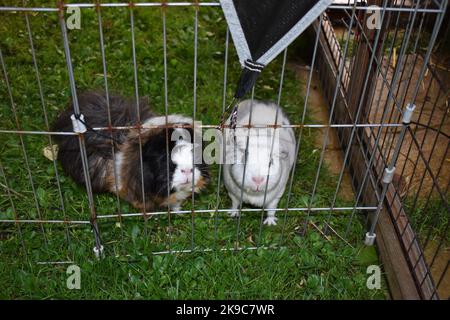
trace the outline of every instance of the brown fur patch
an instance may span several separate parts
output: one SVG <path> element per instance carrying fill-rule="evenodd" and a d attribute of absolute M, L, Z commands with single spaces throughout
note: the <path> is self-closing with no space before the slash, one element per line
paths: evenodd
<path fill-rule="evenodd" d="M 196 185 L 195 186 L 195 191 L 199 191 L 205 187 L 208 181 L 203 177 L 205 176 L 200 176 L 200 177 Z"/>

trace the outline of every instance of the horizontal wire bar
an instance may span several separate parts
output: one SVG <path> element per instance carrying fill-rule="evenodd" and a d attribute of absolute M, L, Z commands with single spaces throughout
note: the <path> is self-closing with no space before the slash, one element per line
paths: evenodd
<path fill-rule="evenodd" d="M 384 124 L 333 124 L 329 125 L 323 124 L 310 124 L 276 125 L 236 125 L 236 128 L 249 128 L 272 129 L 281 128 L 279 129 L 288 128 L 343 128 L 385 128 L 402 127 L 402 124 L 396 123 L 388 123 Z M 67 132 L 44 131 L 22 130 L 12 130 L 0 129 L 0 134 L 9 134 L 16 133 L 14 134 L 57 135 L 78 135 L 78 133 L 66 131 Z M 138 130 L 139 126 L 120 126 L 116 127 L 95 127 L 91 130 L 98 131 L 128 130 Z M 190 128 L 194 125 L 150 125 L 143 128 L 146 129 L 160 129 L 168 127 L 169 128 Z M 195 128 L 217 129 L 217 125 L 195 125 Z M 224 128 L 230 128 L 227 124 Z M 416 125 L 413 122 L 412 125 Z"/>
<path fill-rule="evenodd" d="M 37 262 L 36 263 L 36 264 L 41 265 L 52 265 L 69 264 L 74 264 L 74 261 L 51 261 L 45 262 L 47 261 L 39 261 Z"/>
<path fill-rule="evenodd" d="M 337 207 L 331 208 L 331 207 L 303 208 L 280 208 L 272 209 L 250 208 L 243 208 L 241 212 L 251 212 L 272 211 L 306 212 L 309 210 L 314 212 L 329 211 L 351 211 L 355 209 L 355 207 Z M 51 223 L 74 224 L 89 224 L 91 221 L 79 220 L 32 220 L 28 219 L 24 220 L 18 219 L 17 220 L 1 219 L 0 223 Z M 239 212 L 239 209 L 205 209 L 201 210 L 187 210 L 171 211 L 172 214 L 188 214 L 197 213 L 201 214 L 223 212 Z M 158 211 L 160 212 L 141 213 L 143 212 L 135 213 L 126 213 L 120 214 L 121 217 L 133 217 L 167 215 L 168 211 Z M 111 214 L 107 215 L 97 215 L 97 219 L 103 219 L 118 218 L 119 214 Z M 376 210 L 377 207 L 372 206 L 366 207 L 360 206 L 362 207 L 356 207 L 356 210 L 368 210 L 366 211 Z"/>
<path fill-rule="evenodd" d="M 1 218 L 0 223 L 39 223 L 58 224 L 88 224 L 92 223 L 90 221 L 78 220 L 38 220 L 40 219 L 34 220 L 27 219 L 21 220 L 23 219 L 13 220 L 8 220 L 2 219 Z"/>
<path fill-rule="evenodd" d="M 219 2 L 166 2 L 147 2 L 145 3 L 99 3 L 101 4 L 88 3 L 63 4 L 63 8 L 76 7 L 82 8 L 111 7 L 190 7 L 188 6 L 197 7 L 221 7 Z M 9 12 L 19 11 L 38 12 L 55 12 L 61 10 L 56 7 L 29 7 L 7 6 L 5 7 L 0 7 L 0 11 Z M 445 12 L 441 9 L 427 9 L 400 7 L 391 6 L 391 7 L 382 8 L 384 11 L 409 13 L 410 12 L 439 14 Z M 352 10 L 354 7 L 353 5 L 337 5 L 333 4 L 327 9 L 336 10 Z M 360 6 L 356 5 L 354 10 L 363 11 L 373 10 L 373 8 L 364 6 Z"/>
<path fill-rule="evenodd" d="M 195 253 L 200 252 L 205 253 L 203 252 L 224 251 L 236 251 L 255 250 L 262 249 L 266 250 L 279 249 L 288 248 L 284 246 L 270 246 L 272 247 L 265 246 L 261 246 L 259 247 L 232 247 L 216 249 L 211 248 L 199 249 L 192 249 L 168 250 L 164 251 L 152 252 L 153 255 L 173 254 L 182 253 Z"/>
<path fill-rule="evenodd" d="M 0 129 L 0 134 L 4 133 L 5 134 L 9 134 L 13 133 L 18 134 L 22 134 L 41 135 L 69 135 L 67 136 L 74 135 L 78 135 L 78 133 L 72 132 L 61 132 L 41 131 L 37 131 L 17 130 L 6 130 Z"/>

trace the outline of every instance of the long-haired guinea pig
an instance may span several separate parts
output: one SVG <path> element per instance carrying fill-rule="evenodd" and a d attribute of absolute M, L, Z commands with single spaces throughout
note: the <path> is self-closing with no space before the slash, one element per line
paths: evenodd
<path fill-rule="evenodd" d="M 290 122 L 280 107 L 274 103 L 255 100 L 245 100 L 239 104 L 236 125 L 236 129 L 225 129 L 225 155 L 226 159 L 223 171 L 224 184 L 232 201 L 232 207 L 229 214 L 233 216 L 237 216 L 241 200 L 241 192 L 243 188 L 242 201 L 257 207 L 263 206 L 267 209 L 275 209 L 284 192 L 289 177 L 289 173 L 295 161 L 295 151 L 296 145 L 294 131 L 289 127 L 279 127 L 274 129 L 275 119 L 277 119 L 277 125 L 289 125 Z M 263 222 L 268 225 L 276 225 L 275 210 L 267 210 L 267 217 Z M 251 112 L 251 127 L 241 127 L 249 125 L 250 114 Z M 246 157 L 247 138 L 248 136 L 248 151 Z M 230 124 L 229 117 L 226 124 Z M 278 110 L 278 118 L 276 116 Z"/>
<path fill-rule="evenodd" d="M 206 165 L 193 162 L 193 153 L 202 151 L 194 149 L 192 128 L 185 128 L 194 124 L 191 118 L 178 115 L 169 115 L 167 119 L 167 127 L 157 127 L 166 125 L 166 116 L 156 116 L 150 112 L 148 102 L 142 99 L 138 103 L 140 120 L 142 124 L 140 136 L 138 129 L 103 131 L 95 131 L 91 128 L 108 127 L 108 101 L 104 92 L 87 92 L 78 96 L 79 111 L 84 115 L 84 122 L 89 130 L 84 133 L 84 141 L 86 148 L 91 184 L 94 192 L 110 192 L 115 193 L 138 209 L 145 212 L 169 205 L 172 211 L 179 211 L 182 201 L 191 195 L 194 187 L 194 192 L 199 192 L 206 184 L 209 176 Z M 78 184 L 85 186 L 85 181 L 80 150 L 80 141 L 77 135 L 54 135 L 59 148 L 58 156 L 64 170 Z M 125 99 L 119 96 L 109 96 L 109 111 L 112 127 L 135 126 L 138 122 L 136 101 Z M 73 131 L 71 116 L 74 110 L 71 103 L 66 110 L 59 115 L 53 126 L 54 131 Z M 142 148 L 142 172 L 141 169 L 141 146 Z M 113 154 L 112 143 L 114 147 L 114 156 Z"/>

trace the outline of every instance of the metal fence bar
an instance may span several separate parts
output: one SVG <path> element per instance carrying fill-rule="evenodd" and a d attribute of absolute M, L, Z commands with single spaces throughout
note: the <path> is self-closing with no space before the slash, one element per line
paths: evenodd
<path fill-rule="evenodd" d="M 166 146 L 166 158 L 167 160 L 166 165 L 167 193 L 167 197 L 170 198 L 170 185 L 169 160 L 168 160 L 170 156 L 169 147 L 168 118 L 169 114 L 168 95 L 168 84 L 167 61 L 167 39 L 166 16 L 166 11 L 164 6 L 161 10 L 162 16 L 163 38 L 163 54 L 164 76 L 164 100 L 165 118 Z M 172 226 L 172 214 L 170 204 L 167 204 L 167 214 L 169 229 L 169 241 L 168 246 L 169 252 L 173 252 L 172 245 L 173 241 Z"/>
<path fill-rule="evenodd" d="M 357 130 L 356 126 L 352 128 L 349 139 L 348 145 L 345 151 L 344 158 L 342 162 L 342 166 L 339 174 L 338 181 L 333 197 L 331 204 L 331 207 L 334 207 L 336 203 L 337 197 L 345 171 L 345 164 L 347 163 L 350 152 L 352 148 L 353 140 Z M 358 104 L 357 111 L 354 120 L 355 125 L 358 121 L 362 112 L 364 99 L 363 98 L 365 94 L 367 89 L 370 76 L 370 73 L 368 72 L 365 78 L 360 100 Z M 371 70 L 377 53 L 377 49 L 378 43 L 381 33 L 381 29 L 378 29 L 374 41 L 375 45 L 372 49 L 372 53 L 370 59 L 368 70 Z M 383 11 L 380 24 L 384 23 L 385 12 Z M 330 223 L 331 216 L 327 218 L 326 226 Z M 324 234 L 329 230 L 325 225 Z M 387 5 L 387 1 L 385 1 L 383 9 Z M 364 183 L 360 186 L 361 190 L 364 186 Z"/>
<path fill-rule="evenodd" d="M 199 9 L 196 5 L 195 9 L 194 32 L 194 56 L 193 93 L 193 129 L 194 133 L 192 139 L 194 144 L 195 130 L 195 125 L 197 109 L 197 76 L 198 62 L 197 64 L 198 56 L 198 13 Z M 195 187 L 195 148 L 194 146 L 193 151 L 192 168 L 193 166 L 192 175 L 192 191 L 191 202 L 192 206 L 191 219 L 191 249 L 194 250 L 195 246 L 195 191 L 194 193 Z"/>
<path fill-rule="evenodd" d="M 303 124 L 279 125 L 275 126 L 269 125 L 236 125 L 236 129 L 241 128 L 291 128 L 295 129 L 300 128 L 323 129 L 332 128 L 352 128 L 355 126 L 358 128 L 386 128 L 401 127 L 401 124 L 395 123 L 382 123 L 360 124 L 333 124 L 329 125 L 325 124 Z M 15 134 L 24 135 L 28 134 L 35 135 L 78 135 L 73 132 L 66 132 L 62 131 L 60 132 L 44 131 L 22 130 L 14 130 L 0 129 L 0 134 Z M 127 130 L 134 129 L 138 129 L 140 126 L 120 126 L 116 127 L 94 127 L 90 130 L 95 131 Z M 169 124 L 165 125 L 146 125 L 146 129 L 167 128 L 173 128 L 176 126 Z M 217 124 L 207 124 L 205 125 L 196 125 L 196 128 L 202 128 L 206 129 L 217 128 Z M 177 125 L 176 127 L 190 128 L 194 127 L 191 125 Z M 230 125 L 224 125 L 224 128 L 230 128 Z"/>
<path fill-rule="evenodd" d="M 325 151 L 328 143 L 329 129 L 330 128 L 326 128 L 325 131 L 322 143 L 322 148 L 319 162 L 310 199 L 308 203 L 308 208 L 311 208 L 314 200 L 315 196 L 320 175 L 321 169 L 324 159 Z M 330 113 L 328 123 L 330 126 L 333 120 L 334 112 L 337 103 L 337 99 L 338 95 L 341 85 L 341 80 L 336 85 L 334 92 L 332 104 L 330 109 Z M 344 48 L 344 52 L 340 67 L 338 72 L 337 79 L 341 79 L 345 66 L 345 62 L 347 58 L 349 44 L 347 41 Z M 352 12 L 352 17 L 347 32 L 349 37 L 350 37 L 354 19 L 355 19 L 355 8 Z M 303 234 L 306 234 L 306 232 L 309 220 L 309 216 L 307 216 L 304 223 Z M 354 6 L 356 6 L 356 2 Z"/>
<path fill-rule="evenodd" d="M 396 96 L 401 96 L 401 103 L 406 103 L 407 94 L 409 90 L 409 86 L 411 85 L 412 81 L 408 81 L 407 86 L 403 86 L 404 90 L 403 94 L 400 94 L 400 90 L 402 87 L 401 83 L 407 66 L 408 58 L 406 58 L 404 67 L 403 67 L 401 72 L 402 74 L 399 81 L 397 88 Z M 419 30 L 418 28 L 415 44 L 414 42 L 413 54 L 417 52 L 418 45 L 421 32 L 423 25 L 425 14 L 422 14 L 422 18 L 420 21 Z M 406 79 L 412 79 L 412 77 L 418 57 L 417 53 L 415 59 L 415 60 L 412 66 Z M 388 151 L 385 153 L 388 155 L 390 154 L 393 147 L 394 136 L 395 136 L 398 130 L 394 130 L 394 134 L 392 136 L 391 142 Z M 382 150 L 384 147 L 386 138 L 388 138 L 387 134 L 383 141 L 382 146 Z M 401 115 L 397 115 L 396 123 L 398 121 Z M 414 21 L 411 26 L 412 30 L 414 27 Z M 391 114 L 390 122 L 392 120 L 393 112 Z M 426 6 L 429 4 L 427 2 Z"/>
<path fill-rule="evenodd" d="M 268 173 L 266 177 L 265 189 L 264 190 L 263 202 L 260 220 L 257 245 L 258 247 L 261 240 L 263 226 L 264 216 L 264 210 L 266 205 L 267 193 L 270 176 L 271 162 L 269 162 L 268 169 Z M 280 106 L 283 84 L 285 72 L 287 56 L 288 49 L 287 47 L 284 51 L 281 71 L 280 76 L 278 95 L 277 101 L 277 105 Z M 274 125 L 275 127 L 273 131 L 273 136 L 271 140 L 270 159 L 272 159 L 273 155 L 273 151 L 275 142 L 276 132 L 277 128 L 276 127 L 278 121 L 279 113 L 278 107 L 277 109 L 274 121 Z"/>
<path fill-rule="evenodd" d="M 102 61 L 103 74 L 105 93 L 107 108 L 108 126 L 113 127 L 112 123 L 110 103 L 109 88 L 108 84 L 106 56 L 105 52 L 104 39 L 103 26 L 102 15 L 100 7 L 96 7 L 99 31 L 99 38 Z M 116 162 L 116 156 L 115 147 L 113 139 L 113 134 L 112 130 L 110 130 L 112 158 L 114 164 L 113 167 L 114 185 L 116 196 L 116 203 L 119 214 L 122 213 L 119 194 L 117 169 Z M 120 216 L 118 217 L 118 221 L 122 226 L 122 220 Z M 121 228 L 121 236 L 123 241 L 123 228 Z"/>
<path fill-rule="evenodd" d="M 136 104 L 136 115 L 137 121 L 136 125 L 138 130 L 139 154 L 139 158 L 141 178 L 141 182 L 142 202 L 144 213 L 147 212 L 147 206 L 145 193 L 144 174 L 144 167 L 142 149 L 142 125 L 140 113 L 139 88 L 138 79 L 137 62 L 136 51 L 135 38 L 134 15 L 134 9 L 131 5 L 129 10 L 130 16 L 131 39 L 132 49 L 132 53 L 133 73 L 135 94 Z M 145 223 L 144 226 L 144 230 L 147 240 L 148 238 L 147 218 L 144 214 L 144 219 Z"/>
<path fill-rule="evenodd" d="M 243 170 L 241 188 L 241 192 L 239 202 L 239 207 L 237 220 L 236 233 L 236 245 L 239 245 L 240 235 L 241 223 L 241 219 L 243 203 L 244 186 L 246 174 L 247 164 L 248 158 L 248 154 L 250 135 L 250 128 L 249 128 L 247 134 L 245 151 L 244 158 L 244 166 Z M 254 97 L 256 84 L 255 85 L 252 89 L 251 94 L 251 100 L 248 125 L 251 126 L 250 125 L 252 121 L 252 117 L 254 101 Z M 236 145 L 234 148 L 236 149 Z"/>
<path fill-rule="evenodd" d="M 221 178 L 222 174 L 223 166 L 222 162 L 225 152 L 225 144 L 223 140 L 223 128 L 220 129 L 221 138 L 221 142 L 223 147 L 220 156 L 220 160 L 218 166 L 217 184 L 216 201 L 216 207 L 215 205 L 216 210 L 214 214 L 214 242 L 217 247 L 218 235 L 218 213 L 220 201 Z M 228 62 L 229 42 L 229 38 L 230 32 L 227 26 L 226 31 L 225 50 L 224 67 L 223 84 L 222 103 L 222 114 L 225 112 L 226 106 L 227 87 L 228 73 Z"/>
<path fill-rule="evenodd" d="M 41 80 L 40 72 L 38 67 L 35 49 L 33 41 L 33 36 L 29 19 L 28 13 L 24 14 L 26 25 L 33 63 L 36 79 L 44 120 L 47 131 L 50 131 L 50 126 L 49 124 L 47 111 Z M 62 213 L 63 211 L 64 220 L 67 220 L 67 214 L 66 210 L 60 181 L 59 172 L 56 160 L 56 156 L 53 147 L 53 141 L 51 136 L 49 134 L 48 141 L 52 157 L 53 166 L 55 173 L 56 182 Z M 67 225 L 65 229 L 66 235 L 66 240 L 69 247 L 70 247 L 70 235 Z"/>
<path fill-rule="evenodd" d="M 287 214 L 292 192 L 293 182 L 296 170 L 298 159 L 299 152 L 301 144 L 303 132 L 303 126 L 301 126 L 299 134 L 297 138 L 295 153 L 295 159 L 291 173 L 289 181 L 288 193 L 283 220 L 283 224 L 281 232 L 280 240 L 280 244 L 282 244 L 284 237 L 285 229 L 287 221 Z M 304 124 L 306 119 L 307 105 L 310 94 L 312 78 L 315 67 L 316 61 L 317 51 L 319 42 L 319 38 L 322 30 L 321 26 L 323 21 L 323 15 L 320 15 L 319 27 L 317 28 L 314 47 L 312 60 L 306 89 L 306 93 L 301 121 L 301 124 Z"/>
<path fill-rule="evenodd" d="M 0 222 L 11 223 L 33 223 L 40 224 L 38 223 L 83 224 L 87 224 L 91 222 L 87 220 L 36 220 L 24 219 L 14 220 L 2 219 Z M 318 214 L 322 212 L 327 215 L 331 209 L 337 215 L 345 215 L 344 212 L 353 210 L 353 207 L 337 207 L 333 208 L 327 207 L 314 207 L 310 209 L 311 214 L 314 213 Z M 150 216 L 160 216 L 167 215 L 167 211 L 157 211 L 153 212 L 149 212 L 145 213 L 141 212 L 133 213 L 122 213 L 121 216 L 123 218 L 140 217 L 145 215 Z M 117 219 L 120 214 L 98 214 L 96 219 Z M 203 214 L 207 219 L 209 214 L 216 212 L 216 209 L 200 209 L 195 212 Z M 308 211 L 308 208 L 304 207 L 293 208 L 288 208 L 288 212 L 296 212 L 303 213 Z M 260 215 L 261 208 L 242 208 L 242 212 L 256 213 Z M 378 209 L 374 206 L 361 206 L 356 209 L 358 210 L 371 211 Z M 239 212 L 239 209 L 229 210 L 231 209 L 219 209 L 218 212 L 222 213 L 232 211 Z M 178 214 L 190 214 L 191 210 L 180 210 Z M 284 208 L 270 209 L 277 212 L 283 212 L 287 210 Z M 269 210 L 268 208 L 263 210 Z"/>
<path fill-rule="evenodd" d="M 133 6 L 138 7 L 185 7 L 189 6 L 220 7 L 220 2 L 144 2 L 142 3 L 133 3 Z M 53 7 L 30 7 L 8 6 L 0 7 L 0 11 L 17 11 L 40 12 L 57 12 L 59 8 Z M 329 10 L 352 10 L 354 6 L 356 11 L 366 11 L 372 9 L 364 5 L 356 5 L 356 1 L 354 5 L 342 5 L 332 4 L 329 8 Z M 62 8 L 74 7 L 87 8 L 92 8 L 96 6 L 96 4 L 90 3 L 72 3 L 70 4 L 63 4 Z M 386 7 L 386 11 L 397 12 L 411 12 L 413 9 L 402 7 L 390 6 Z M 129 7 L 131 3 L 101 3 L 99 7 Z M 431 14 L 437 14 L 442 13 L 442 9 L 436 9 L 419 9 L 418 12 L 425 12 Z"/>
<path fill-rule="evenodd" d="M 101 243 L 100 233 L 97 222 L 97 217 L 91 183 L 89 170 L 89 166 L 86 149 L 83 133 L 79 133 L 79 140 L 80 152 L 84 176 L 86 189 L 87 190 L 88 200 L 91 216 L 90 222 L 93 230 L 95 243 L 94 252 L 98 258 L 103 254 L 103 247 Z M 68 73 L 73 105 L 74 113 L 79 115 L 80 111 L 75 81 L 72 64 L 69 43 L 63 10 L 58 12 L 59 18 L 65 55 Z"/>

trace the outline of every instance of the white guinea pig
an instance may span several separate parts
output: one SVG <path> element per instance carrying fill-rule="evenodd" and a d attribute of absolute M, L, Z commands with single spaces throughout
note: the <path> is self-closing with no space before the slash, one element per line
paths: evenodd
<path fill-rule="evenodd" d="M 245 100 L 239 104 L 235 131 L 228 128 L 224 130 L 225 146 L 225 155 L 226 159 L 223 170 L 224 183 L 232 202 L 232 207 L 229 214 L 237 217 L 242 195 L 242 201 L 257 207 L 263 207 L 267 209 L 276 209 L 279 201 L 283 194 L 288 180 L 290 171 L 294 163 L 296 143 L 293 128 L 274 128 L 275 120 L 277 125 L 289 125 L 290 122 L 280 107 L 276 103 L 254 100 Z M 276 225 L 277 220 L 274 210 L 268 210 L 264 224 L 271 225 Z M 247 139 L 248 141 L 248 153 L 246 158 Z M 230 117 L 225 124 L 230 125 Z M 251 125 L 250 129 L 241 127 Z M 251 113 L 251 122 L 249 122 Z"/>

